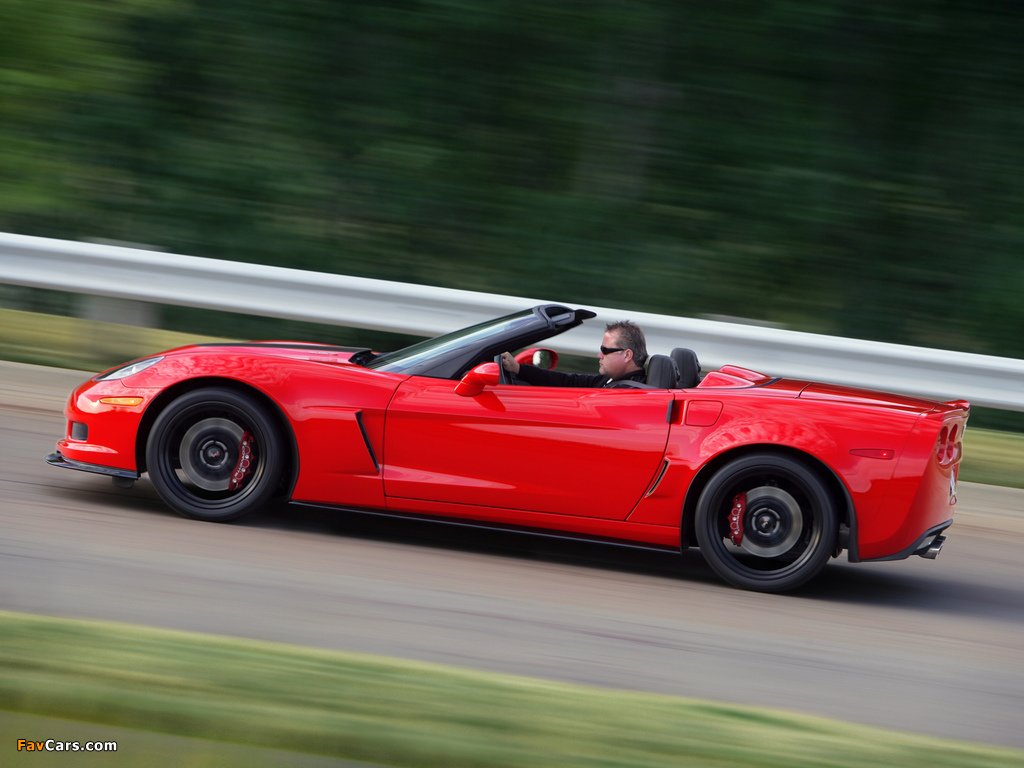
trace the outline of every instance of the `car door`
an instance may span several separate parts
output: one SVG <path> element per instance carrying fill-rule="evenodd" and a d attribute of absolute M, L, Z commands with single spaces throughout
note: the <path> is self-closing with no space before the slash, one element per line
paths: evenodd
<path fill-rule="evenodd" d="M 474 397 L 456 395 L 454 381 L 413 376 L 398 388 L 386 416 L 383 470 L 384 490 L 390 506 L 400 507 L 400 498 L 624 520 L 649 486 L 660 467 L 668 435 L 667 411 L 673 395 L 665 390 L 559 388 L 500 385 L 486 388 Z"/>

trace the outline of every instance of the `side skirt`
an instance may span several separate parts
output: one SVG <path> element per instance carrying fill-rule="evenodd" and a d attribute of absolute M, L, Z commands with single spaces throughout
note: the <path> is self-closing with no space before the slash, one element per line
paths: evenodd
<path fill-rule="evenodd" d="M 460 528 L 517 533 L 558 540 L 604 544 L 632 549 L 662 552 L 679 552 L 679 546 L 662 546 L 655 544 L 597 536 L 590 536 L 551 530 L 483 521 L 473 521 L 422 514 L 363 509 L 298 501 L 291 501 L 292 505 L 308 508 L 334 510 L 374 517 L 423 521 Z"/>

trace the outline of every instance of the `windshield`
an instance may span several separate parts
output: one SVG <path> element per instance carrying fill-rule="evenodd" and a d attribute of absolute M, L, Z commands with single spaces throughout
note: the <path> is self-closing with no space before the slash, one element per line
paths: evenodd
<path fill-rule="evenodd" d="M 387 372 L 402 373 L 428 360 L 444 356 L 448 353 L 473 344 L 488 337 L 502 335 L 538 323 L 533 310 L 529 309 L 488 321 L 441 336 L 421 342 L 397 351 L 385 354 L 366 363 L 366 367 Z"/>

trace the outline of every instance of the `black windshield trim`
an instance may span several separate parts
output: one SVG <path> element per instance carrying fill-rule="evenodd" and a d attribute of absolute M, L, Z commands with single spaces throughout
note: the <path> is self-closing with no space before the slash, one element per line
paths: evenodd
<path fill-rule="evenodd" d="M 522 348 L 562 333 L 595 316 L 591 310 L 576 309 L 560 304 L 544 304 L 487 320 L 459 330 L 417 343 L 403 349 L 381 355 L 362 364 L 374 370 L 443 379 L 458 379 L 473 366 L 492 359 L 501 352 Z"/>

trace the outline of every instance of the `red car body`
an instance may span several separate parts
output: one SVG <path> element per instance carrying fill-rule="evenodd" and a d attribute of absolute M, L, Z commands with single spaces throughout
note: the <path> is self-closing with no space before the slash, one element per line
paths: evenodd
<path fill-rule="evenodd" d="M 55 465 L 107 474 L 126 486 L 148 470 L 164 501 L 185 516 L 224 521 L 248 512 L 276 494 L 296 502 L 404 515 L 439 517 L 674 549 L 699 545 L 715 571 L 737 586 L 765 591 L 788 590 L 811 579 L 831 557 L 846 549 L 850 562 L 936 555 L 952 518 L 962 437 L 970 407 L 965 401 L 940 402 L 777 378 L 727 365 L 691 386 L 608 388 L 534 387 L 501 382 L 494 351 L 525 346 L 579 324 L 593 313 L 548 305 L 388 355 L 299 342 L 191 345 L 102 374 L 76 388 L 66 405 L 67 432 L 48 461 Z"/>

